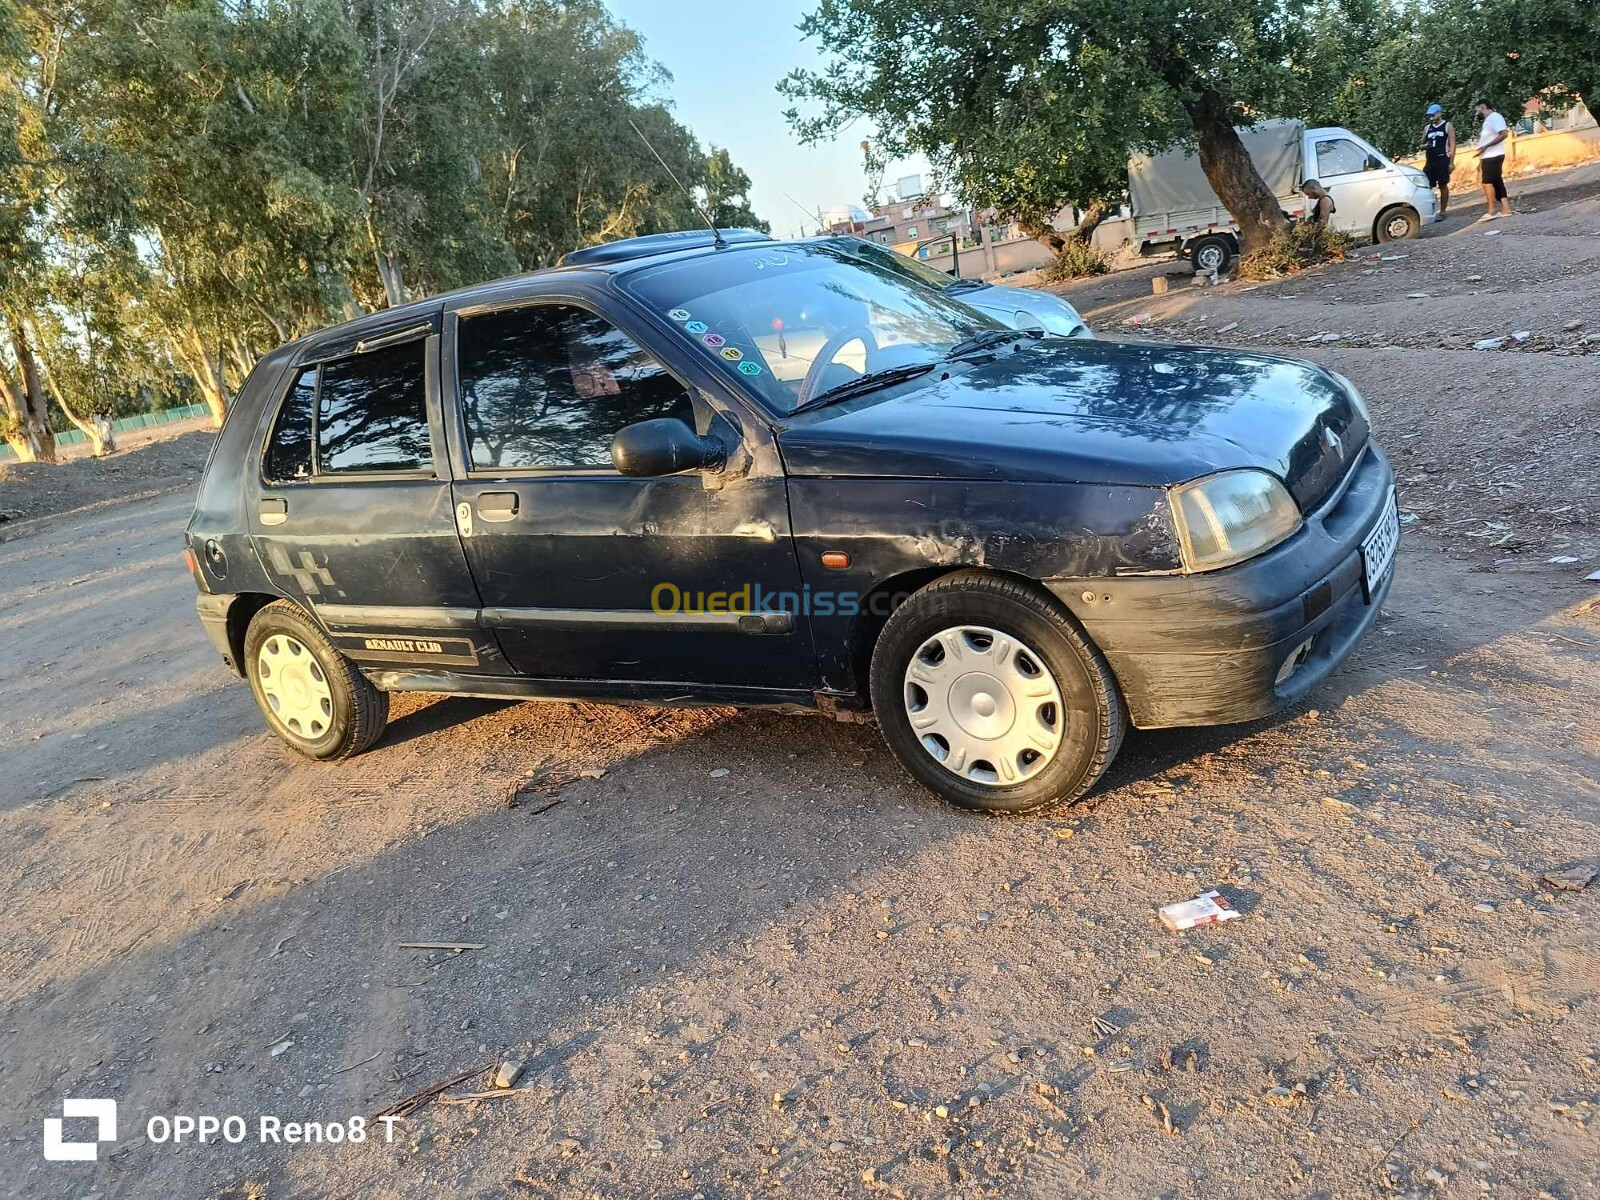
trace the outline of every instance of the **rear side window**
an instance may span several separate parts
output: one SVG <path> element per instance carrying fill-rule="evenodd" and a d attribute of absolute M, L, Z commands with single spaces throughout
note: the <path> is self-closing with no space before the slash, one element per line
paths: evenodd
<path fill-rule="evenodd" d="M 315 404 L 318 368 L 312 366 L 301 373 L 282 403 L 268 444 L 264 466 L 266 477 L 273 482 L 292 482 L 310 479 L 312 472 L 313 413 Z"/>
<path fill-rule="evenodd" d="M 695 420 L 692 403 L 684 387 L 638 344 L 604 318 L 574 306 L 550 303 L 462 319 L 458 331 L 458 377 L 472 464 L 475 469 L 536 469 L 611 468 L 610 440 L 623 426 L 653 418 L 674 417 L 693 427 Z"/>
<path fill-rule="evenodd" d="M 419 339 L 323 364 L 318 410 L 317 437 L 319 471 L 324 474 L 426 470 L 432 464 L 427 422 L 425 378 L 425 342 Z"/>

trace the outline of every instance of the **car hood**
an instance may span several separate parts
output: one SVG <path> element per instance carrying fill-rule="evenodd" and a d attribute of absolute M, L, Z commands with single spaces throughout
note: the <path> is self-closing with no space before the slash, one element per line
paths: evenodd
<path fill-rule="evenodd" d="M 1304 512 L 1314 507 L 1335 487 L 1368 441 L 1367 421 L 1356 400 L 1339 380 L 1315 364 L 1273 356 L 1206 348 L 1131 342 L 1048 339 L 967 361 L 891 389 L 798 417 L 778 435 L 790 474 L 1124 484 L 1169 485 L 1230 468 L 1260 468 L 1282 479 Z"/>

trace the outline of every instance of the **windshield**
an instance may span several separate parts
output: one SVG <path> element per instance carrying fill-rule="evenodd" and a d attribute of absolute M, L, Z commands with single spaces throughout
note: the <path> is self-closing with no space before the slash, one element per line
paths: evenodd
<path fill-rule="evenodd" d="M 830 391 L 865 374 L 942 361 L 951 349 L 983 330 L 1001 328 L 998 323 L 898 271 L 826 244 L 732 248 L 685 261 L 638 269 L 622 277 L 620 286 L 669 319 L 683 336 L 780 415 L 792 414 L 803 398 Z"/>

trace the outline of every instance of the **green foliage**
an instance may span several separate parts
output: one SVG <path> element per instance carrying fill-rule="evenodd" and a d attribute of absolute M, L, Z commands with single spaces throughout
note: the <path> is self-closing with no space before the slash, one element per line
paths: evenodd
<path fill-rule="evenodd" d="M 1354 240 L 1345 232 L 1301 222 L 1290 226 L 1272 237 L 1265 246 L 1240 258 L 1236 273 L 1240 279 L 1268 279 L 1288 276 L 1312 267 L 1345 260 L 1354 249 Z"/>
<path fill-rule="evenodd" d="M 787 114 L 803 140 L 818 141 L 862 117 L 884 132 L 874 152 L 886 157 L 924 154 L 964 201 L 1034 225 L 1044 223 L 1061 207 L 1119 198 L 1125 191 L 1129 153 L 1160 150 L 1223 123 L 1248 123 L 1251 115 L 1304 93 L 1311 42 L 1305 17 L 1312 0 L 1009 0 L 824 0 L 800 27 L 832 56 L 823 71 L 792 73 L 779 89 L 797 103 Z"/>
<path fill-rule="evenodd" d="M 1052 261 L 1041 270 L 1041 277 L 1047 282 L 1060 282 L 1084 277 L 1109 273 L 1110 265 L 1104 254 L 1089 243 L 1073 239 L 1067 239 Z"/>
<path fill-rule="evenodd" d="M 1382 34 L 1363 61 L 1353 61 L 1338 109 L 1342 122 L 1357 129 L 1390 155 L 1416 152 L 1427 104 L 1440 102 L 1464 143 L 1478 122 L 1473 109 L 1479 101 L 1488 101 L 1514 122 L 1528 99 L 1539 97 L 1556 112 L 1577 97 L 1600 97 L 1600 4 L 1592 0 L 1429 0 L 1425 4 L 1394 1 Z"/>
<path fill-rule="evenodd" d="M 0 311 L 25 328 L 55 396 L 74 408 L 134 403 L 186 376 L 217 411 L 263 350 L 342 316 L 553 262 L 576 245 L 698 224 L 693 207 L 634 134 L 630 121 L 644 129 L 676 175 L 728 223 L 758 224 L 748 206 L 749 180 L 722 149 L 708 151 L 649 93 L 667 77 L 643 57 L 637 35 L 615 23 L 597 0 L 33 0 L 0 0 Z M 0 349 L 0 371 L 16 372 Z"/>

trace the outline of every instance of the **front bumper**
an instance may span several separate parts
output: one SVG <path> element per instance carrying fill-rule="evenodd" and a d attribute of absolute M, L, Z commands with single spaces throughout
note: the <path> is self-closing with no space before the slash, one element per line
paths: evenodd
<path fill-rule="evenodd" d="M 1371 441 L 1338 493 L 1307 519 L 1298 534 L 1261 556 L 1225 570 L 1189 575 L 1045 580 L 1046 585 L 1070 608 L 1107 659 L 1121 687 L 1133 723 L 1141 728 L 1223 724 L 1258 719 L 1303 697 L 1345 660 L 1375 619 L 1395 577 L 1392 567 L 1368 603 L 1363 578 L 1360 544 L 1381 518 L 1394 477 L 1385 455 Z M 1292 673 L 1280 683 L 1277 678 L 1287 659 L 1309 640 L 1311 646 Z"/>

